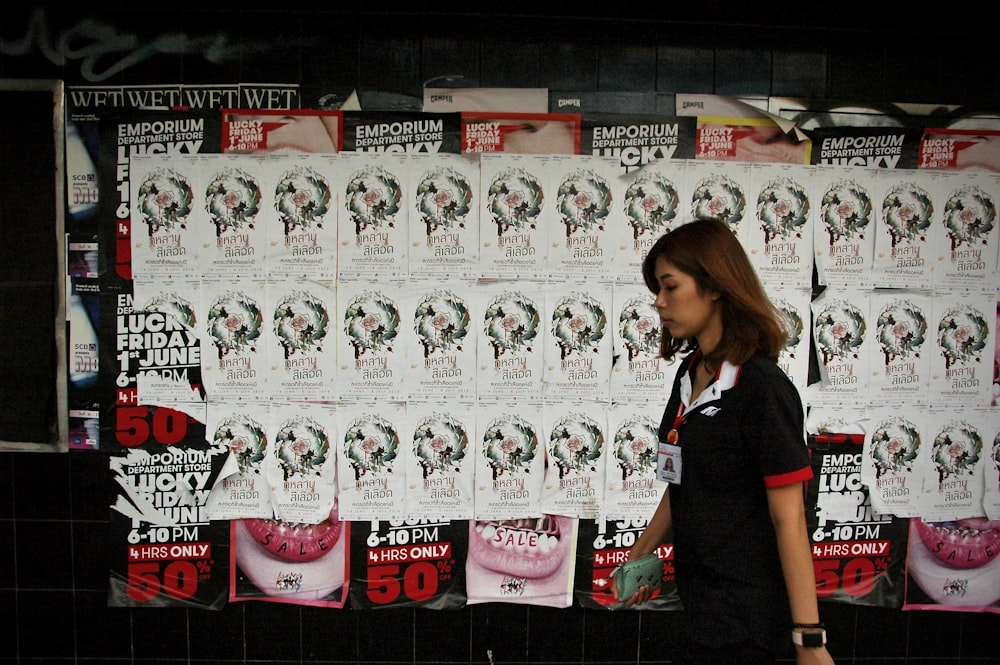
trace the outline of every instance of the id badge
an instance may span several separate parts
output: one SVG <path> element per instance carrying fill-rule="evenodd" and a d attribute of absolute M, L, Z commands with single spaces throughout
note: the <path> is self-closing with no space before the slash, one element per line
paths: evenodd
<path fill-rule="evenodd" d="M 675 484 L 681 484 L 681 448 L 677 445 L 664 442 L 659 442 L 658 447 L 658 463 L 657 467 L 658 471 L 657 475 L 658 479 Z"/>

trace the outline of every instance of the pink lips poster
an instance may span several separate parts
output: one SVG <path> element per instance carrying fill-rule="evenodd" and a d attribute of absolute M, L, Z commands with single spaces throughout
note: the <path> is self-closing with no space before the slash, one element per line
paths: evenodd
<path fill-rule="evenodd" d="M 467 604 L 494 602 L 535 605 L 562 608 L 571 606 L 579 519 L 558 515 L 544 514 L 534 518 L 491 520 L 473 520 L 468 523 L 469 537 L 469 554 L 465 563 Z"/>
<path fill-rule="evenodd" d="M 348 587 L 350 522 L 338 520 L 336 505 L 329 517 L 318 524 L 289 523 L 281 520 L 249 518 L 231 521 L 231 572 L 229 602 L 257 601 L 339 608 L 344 608 L 348 594 Z"/>
<path fill-rule="evenodd" d="M 903 610 L 974 611 L 1000 613 L 1000 558 L 996 555 L 1000 548 L 1000 520 L 990 520 L 984 517 L 938 522 L 928 522 L 919 517 L 911 518 L 907 564 L 906 592 Z"/>

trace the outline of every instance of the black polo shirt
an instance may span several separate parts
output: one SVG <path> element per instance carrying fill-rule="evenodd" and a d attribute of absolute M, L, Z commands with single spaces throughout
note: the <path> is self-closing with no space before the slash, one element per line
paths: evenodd
<path fill-rule="evenodd" d="M 740 367 L 725 363 L 712 383 L 686 411 L 677 429 L 681 451 L 681 483 L 669 485 L 677 586 L 691 639 L 714 646 L 751 639 L 763 647 L 781 654 L 790 645 L 791 617 L 774 531 L 767 505 L 766 488 L 808 481 L 812 475 L 805 438 L 803 406 L 796 387 L 778 365 L 759 353 Z M 659 437 L 663 442 L 676 421 L 683 394 L 687 405 L 691 390 L 690 370 L 697 351 L 682 361 L 660 426 Z"/>

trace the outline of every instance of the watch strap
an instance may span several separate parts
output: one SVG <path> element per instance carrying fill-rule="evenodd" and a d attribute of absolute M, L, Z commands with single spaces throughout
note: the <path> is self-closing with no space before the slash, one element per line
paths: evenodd
<path fill-rule="evenodd" d="M 792 631 L 792 640 L 794 644 L 807 648 L 819 648 L 824 646 L 827 642 L 826 632 L 824 628 L 804 628 L 802 629 L 796 629 Z"/>

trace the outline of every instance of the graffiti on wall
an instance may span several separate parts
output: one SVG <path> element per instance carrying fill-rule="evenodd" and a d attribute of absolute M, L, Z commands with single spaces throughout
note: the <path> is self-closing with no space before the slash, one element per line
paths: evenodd
<path fill-rule="evenodd" d="M 11 57 L 40 56 L 59 68 L 79 63 L 79 74 L 84 81 L 94 83 L 105 81 L 137 65 L 160 55 L 180 56 L 201 55 L 206 61 L 216 64 L 237 61 L 246 52 L 261 52 L 271 49 L 267 43 L 235 43 L 232 35 L 222 32 L 193 37 L 180 31 L 169 32 L 150 38 L 120 29 L 94 18 L 85 18 L 68 27 L 53 29 L 47 11 L 37 7 L 28 16 L 23 33 L 18 37 L 0 39 L 0 55 Z"/>

